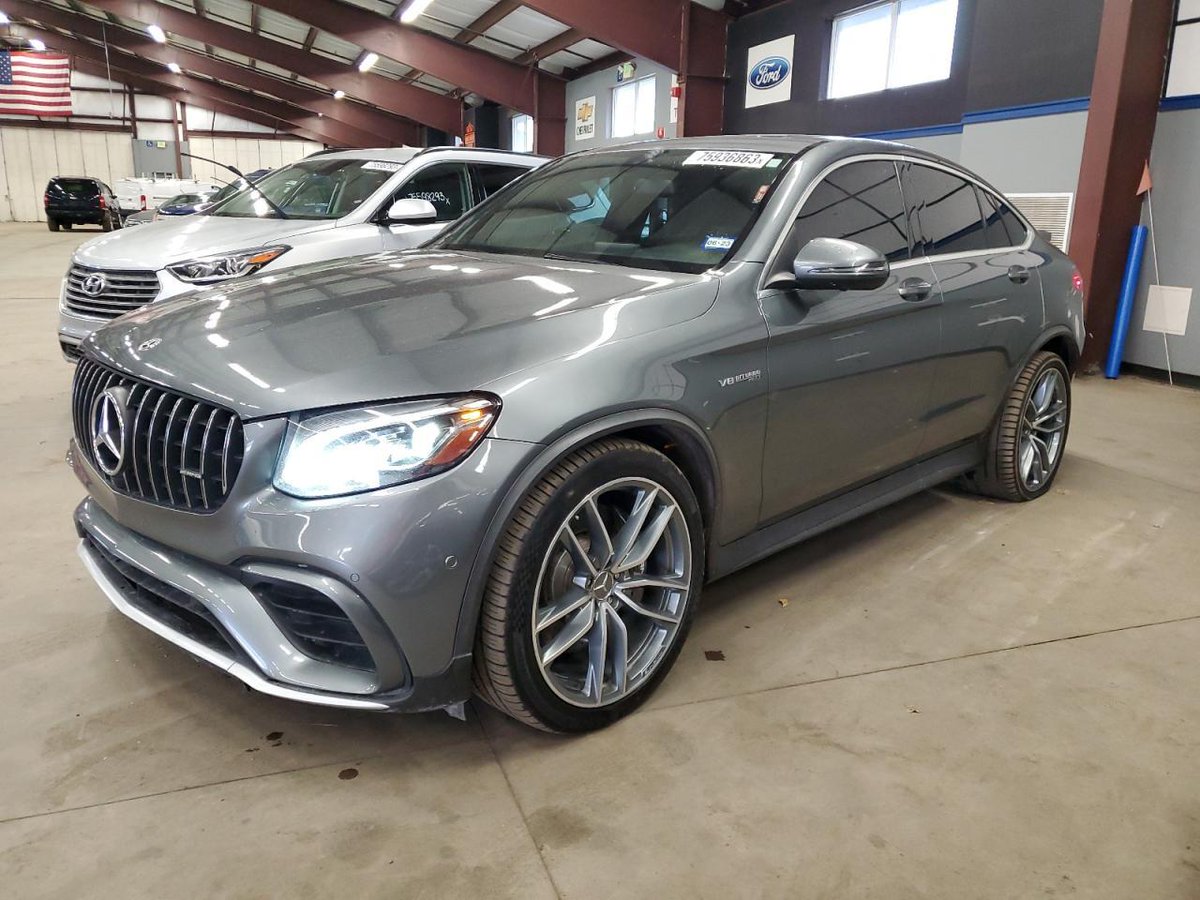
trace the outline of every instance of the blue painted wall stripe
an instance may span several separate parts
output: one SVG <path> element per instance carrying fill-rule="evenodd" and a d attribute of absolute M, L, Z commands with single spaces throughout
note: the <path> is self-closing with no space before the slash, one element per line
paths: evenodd
<path fill-rule="evenodd" d="M 1183 110 L 1200 108 L 1200 94 L 1195 95 L 1189 95 L 1166 98 L 1161 101 L 1160 108 L 1162 111 Z"/>
<path fill-rule="evenodd" d="M 1083 97 L 1057 101 L 1009 107 L 966 113 L 962 118 L 963 124 L 972 124 L 1068 113 L 1087 110 L 1090 103 L 1090 98 Z"/>
<path fill-rule="evenodd" d="M 885 140 L 898 140 L 961 133 L 966 125 L 1061 114 L 1087 110 L 1090 102 L 1088 97 L 986 110 L 963 114 L 961 122 L 886 131 L 864 133 L 859 136 Z M 1193 98 L 1179 98 L 1195 100 L 1200 107 L 1200 96 Z"/>

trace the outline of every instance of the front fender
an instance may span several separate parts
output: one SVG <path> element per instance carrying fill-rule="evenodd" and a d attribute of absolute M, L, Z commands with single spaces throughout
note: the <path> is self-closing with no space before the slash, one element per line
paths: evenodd
<path fill-rule="evenodd" d="M 657 408 L 644 408 L 611 414 L 578 427 L 559 437 L 536 454 L 509 486 L 496 510 L 474 559 L 461 606 L 454 650 L 455 657 L 468 657 L 473 651 L 480 607 L 501 537 L 522 499 L 559 461 L 574 451 L 608 435 L 653 427 L 666 428 L 678 434 L 686 434 L 707 467 L 707 485 L 695 485 L 702 507 L 708 507 L 711 516 L 716 516 L 721 506 L 720 481 L 717 457 L 705 432 L 693 421 L 679 412 Z M 708 522 L 708 541 L 712 541 L 715 530 Z M 708 497 L 700 497 L 706 488 L 710 492 Z"/>

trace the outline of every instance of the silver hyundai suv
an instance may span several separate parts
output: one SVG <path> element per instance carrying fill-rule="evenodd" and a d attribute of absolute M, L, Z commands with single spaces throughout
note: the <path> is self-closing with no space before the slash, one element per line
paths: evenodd
<path fill-rule="evenodd" d="M 120 231 L 88 241 L 77 249 L 61 287 L 58 331 L 61 351 L 70 362 L 78 358 L 78 345 L 91 332 L 112 319 L 151 302 L 162 301 L 255 274 L 269 274 L 307 263 L 419 246 L 480 201 L 546 160 L 542 157 L 485 149 L 441 147 L 374 149 L 318 153 L 250 182 L 239 179 L 242 190 L 223 189 L 221 202 L 190 216 L 159 218 L 148 227 Z"/>
<path fill-rule="evenodd" d="M 581 732 L 608 724 L 641 704 L 672 667 L 698 607 L 702 585 L 829 527 L 951 478 L 989 496 L 1028 501 L 1047 492 L 1062 461 L 1071 409 L 1070 378 L 1083 342 L 1082 284 L 1077 270 L 987 183 L 943 159 L 898 145 L 850 139 L 724 136 L 589 151 L 553 162 L 495 195 L 424 248 L 299 268 L 218 288 L 191 302 L 158 303 L 98 331 L 85 342 L 74 385 L 73 467 L 90 494 L 75 511 L 82 561 L 113 604 L 128 617 L 259 690 L 297 700 L 365 710 L 460 709 L 472 690 L 502 711 L 541 729 Z"/>

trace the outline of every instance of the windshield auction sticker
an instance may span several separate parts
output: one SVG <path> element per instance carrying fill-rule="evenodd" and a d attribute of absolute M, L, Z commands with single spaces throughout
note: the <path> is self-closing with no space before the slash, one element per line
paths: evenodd
<path fill-rule="evenodd" d="M 694 152 L 684 160 L 683 166 L 712 166 L 750 168 L 760 169 L 764 167 L 774 158 L 774 154 L 742 151 L 714 150 L 701 150 Z"/>
<path fill-rule="evenodd" d="M 383 161 L 369 161 L 360 168 L 366 171 L 381 171 L 394 172 L 399 171 L 403 163 Z"/>

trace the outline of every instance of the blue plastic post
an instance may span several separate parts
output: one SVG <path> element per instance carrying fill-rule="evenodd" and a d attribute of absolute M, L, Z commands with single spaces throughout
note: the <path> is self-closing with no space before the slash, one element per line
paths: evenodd
<path fill-rule="evenodd" d="M 1118 377 L 1138 287 L 1140 272 L 1148 231 L 1146 225 L 1138 225 L 1133 230 L 1110 346 L 1105 365 L 1105 376 L 1111 380 Z"/>

